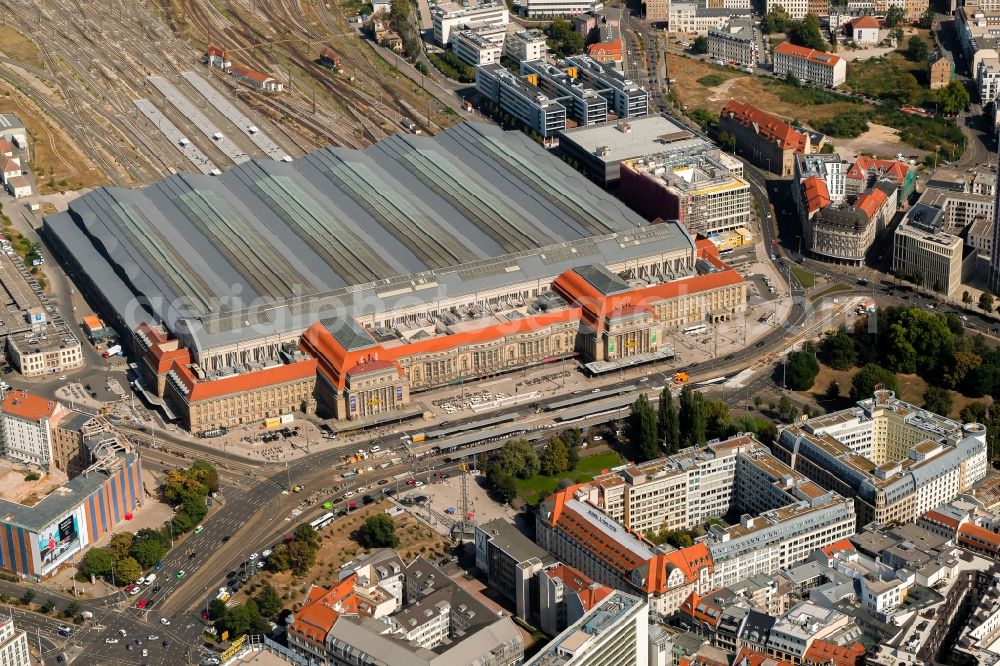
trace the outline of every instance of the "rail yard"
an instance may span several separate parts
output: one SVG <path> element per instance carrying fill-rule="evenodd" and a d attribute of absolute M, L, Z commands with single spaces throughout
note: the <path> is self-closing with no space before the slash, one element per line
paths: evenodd
<path fill-rule="evenodd" d="M 79 0 L 0 0 L 0 17 L 7 28 L 19 32 L 38 49 L 34 64 L 15 59 L 0 47 L 0 88 L 12 110 L 37 120 L 36 141 L 50 142 L 52 159 L 34 165 L 40 181 L 49 173 L 48 190 L 61 189 L 105 183 L 121 186 L 143 184 L 178 171 L 211 173 L 251 159 L 295 157 L 322 145 L 361 148 L 396 131 L 404 118 L 412 118 L 421 128 L 434 132 L 449 124 L 452 117 L 378 55 L 336 5 L 307 1 L 205 3 L 198 0 L 163 0 L 153 5 L 113 0 L 86 2 Z M 267 73 L 285 84 L 283 93 L 261 92 L 218 69 L 202 64 L 202 54 L 212 43 L 225 50 L 235 63 Z M 318 64 L 318 52 L 327 46 L 343 56 L 340 72 Z"/>

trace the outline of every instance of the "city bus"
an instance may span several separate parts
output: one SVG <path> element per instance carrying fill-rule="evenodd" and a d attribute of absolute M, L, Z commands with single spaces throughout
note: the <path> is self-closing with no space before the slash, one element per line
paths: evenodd
<path fill-rule="evenodd" d="M 318 531 L 328 526 L 336 519 L 335 513 L 329 512 L 310 522 L 310 526 L 315 530 Z"/>
<path fill-rule="evenodd" d="M 683 329 L 682 331 L 684 335 L 696 335 L 701 334 L 707 332 L 707 324 L 701 324 L 699 325 L 691 326 Z"/>

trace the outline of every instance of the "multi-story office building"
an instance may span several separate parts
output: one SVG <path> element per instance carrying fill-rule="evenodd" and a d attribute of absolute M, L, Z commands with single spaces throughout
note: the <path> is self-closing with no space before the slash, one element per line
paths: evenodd
<path fill-rule="evenodd" d="M 649 607 L 643 599 L 615 591 L 556 637 L 537 654 L 526 662 L 524 666 L 609 666 L 614 665 L 647 666 L 649 645 L 648 629 L 649 623 Z"/>
<path fill-rule="evenodd" d="M 546 633 L 551 636 L 557 635 L 592 610 L 595 606 L 614 592 L 612 588 L 593 581 L 576 569 L 567 565 L 559 563 L 536 572 L 539 616 L 537 625 Z"/>
<path fill-rule="evenodd" d="M 662 218 L 679 220 L 691 234 L 709 235 L 750 225 L 752 216 L 749 184 L 741 178 L 734 176 L 730 168 L 719 159 L 710 155 L 686 156 L 661 156 L 653 155 L 638 160 L 622 162 L 619 196 L 632 208 L 649 219 Z"/>
<path fill-rule="evenodd" d="M 826 86 L 838 86 L 846 82 L 846 61 L 839 56 L 795 45 L 785 41 L 774 49 L 774 73 L 779 76 L 784 76 L 790 72 L 801 81 Z"/>
<path fill-rule="evenodd" d="M 498 105 L 501 110 L 508 113 L 545 138 L 552 137 L 566 128 L 567 112 L 563 105 L 549 98 L 545 93 L 526 78 L 519 78 L 499 64 L 477 66 L 476 71 L 476 89 L 481 96 Z"/>
<path fill-rule="evenodd" d="M 513 7 L 518 13 L 532 19 L 549 19 L 557 17 L 571 17 L 582 13 L 598 11 L 602 9 L 604 5 L 603 0 L 515 0 Z"/>
<path fill-rule="evenodd" d="M 3 449 L 3 457 L 18 463 L 47 469 L 53 462 L 52 427 L 66 409 L 59 403 L 21 390 L 14 390 L 7 393 L 0 408 L 0 435 Z"/>
<path fill-rule="evenodd" d="M 951 297 L 959 292 L 962 284 L 971 274 L 975 267 L 976 253 L 973 249 L 967 248 L 960 237 L 944 231 L 944 217 L 941 210 L 922 202 L 915 204 L 897 228 L 894 235 L 892 267 L 894 274 Z"/>
<path fill-rule="evenodd" d="M 774 446 L 775 455 L 824 487 L 854 499 L 859 527 L 869 523 L 912 522 L 927 511 L 967 491 L 987 474 L 985 427 L 974 423 L 963 425 L 896 399 L 892 391 L 880 390 L 870 399 L 860 401 L 856 407 L 836 412 L 785 428 Z"/>
<path fill-rule="evenodd" d="M 841 203 L 847 195 L 846 186 L 846 179 L 847 163 L 836 153 L 824 154 L 820 153 L 807 155 L 796 155 L 794 165 L 794 180 L 798 187 L 793 187 L 792 194 L 799 206 L 801 212 L 804 208 L 805 199 L 803 197 L 805 182 L 812 177 L 822 180 L 825 187 L 825 196 L 833 203 Z"/>
<path fill-rule="evenodd" d="M 29 330 L 24 330 L 6 335 L 6 349 L 9 363 L 25 377 L 50 377 L 58 373 L 82 367 L 84 361 L 81 343 L 73 332 L 65 325 L 37 321 L 31 313 L 28 318 L 33 327 Z"/>
<path fill-rule="evenodd" d="M 969 65 L 969 71 L 977 74 L 981 62 L 986 58 L 998 58 L 998 38 L 1000 38 L 1000 10 L 988 10 L 972 4 L 966 3 L 954 10 L 956 31 L 963 51 Z"/>
<path fill-rule="evenodd" d="M 755 164 L 781 176 L 793 176 L 795 155 L 812 153 L 811 141 L 809 135 L 795 129 L 787 123 L 751 105 L 731 99 L 720 112 L 719 130 L 729 133 L 735 137 L 737 151 Z"/>
<path fill-rule="evenodd" d="M 670 2 L 668 10 L 668 24 L 671 32 L 692 35 L 707 35 L 711 29 L 723 29 L 732 19 L 752 20 L 752 10 L 748 8 L 744 9 L 706 6 L 701 2 Z"/>
<path fill-rule="evenodd" d="M 452 49 L 454 54 L 465 62 L 473 66 L 491 64 L 499 62 L 503 52 L 503 40 L 497 41 L 474 30 L 454 30 L 452 37 Z"/>
<path fill-rule="evenodd" d="M 607 100 L 609 107 L 619 119 L 630 119 L 646 116 L 649 111 L 649 93 L 611 66 L 600 63 L 590 56 L 571 56 L 566 59 L 566 67 L 580 80 L 603 95 Z"/>
<path fill-rule="evenodd" d="M 541 31 L 533 29 L 527 29 L 511 33 L 506 36 L 504 43 L 504 55 L 519 63 L 524 61 L 537 60 L 545 60 L 547 56 L 547 44 L 545 35 Z"/>
<path fill-rule="evenodd" d="M 1000 164 L 998 164 L 997 173 L 997 178 L 994 185 L 995 200 L 994 201 L 993 230 L 993 236 L 989 283 L 990 289 L 995 293 L 1000 293 L 1000 221 L 997 220 L 1000 215 Z"/>
<path fill-rule="evenodd" d="M 521 63 L 521 73 L 532 83 L 553 97 L 560 98 L 567 108 L 568 116 L 581 125 L 587 126 L 605 122 L 607 119 L 609 106 L 606 98 L 592 88 L 579 84 L 565 72 L 541 60 L 525 61 Z"/>
<path fill-rule="evenodd" d="M 505 4 L 489 2 L 482 3 L 470 2 L 459 3 L 448 1 L 433 5 L 431 9 L 434 39 L 437 44 L 445 46 L 450 44 L 454 36 L 453 32 L 471 25 L 488 25 L 497 24 L 506 25 L 509 21 L 509 12 Z"/>
<path fill-rule="evenodd" d="M 28 642 L 26 632 L 14 626 L 13 618 L 0 619 L 0 663 L 4 666 L 30 666 L 32 662 L 32 657 L 28 649 Z"/>
<path fill-rule="evenodd" d="M 757 68 L 759 61 L 759 39 L 756 26 L 752 20 L 739 18 L 730 20 L 720 28 L 713 27 L 708 30 L 709 52 L 711 58 L 727 62 L 735 62 L 743 67 Z"/>
<path fill-rule="evenodd" d="M 548 552 L 538 546 L 518 530 L 516 526 L 502 518 L 498 518 L 476 527 L 475 532 L 476 567 L 484 574 L 490 587 L 514 604 L 517 616 L 533 624 L 537 624 L 539 613 L 538 600 L 540 596 L 536 574 L 555 562 Z"/>
<path fill-rule="evenodd" d="M 780 462 L 749 435 L 707 446 L 705 451 L 684 451 L 665 460 L 625 467 L 560 492 L 544 502 L 536 520 L 536 541 L 556 556 L 598 582 L 645 597 L 656 612 L 671 613 L 693 590 L 702 593 L 802 560 L 815 550 L 853 533 L 856 521 L 853 502 L 823 489 Z M 706 540 L 684 549 L 663 553 L 639 536 L 639 530 L 692 524 L 714 512 L 720 515 L 731 512 L 759 512 L 757 518 L 745 513 L 738 524 L 727 528 L 712 524 Z"/>

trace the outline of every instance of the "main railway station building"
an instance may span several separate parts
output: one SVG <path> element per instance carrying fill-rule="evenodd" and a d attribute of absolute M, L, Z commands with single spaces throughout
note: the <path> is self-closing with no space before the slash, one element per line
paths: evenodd
<path fill-rule="evenodd" d="M 711 242 L 694 238 L 676 221 L 649 223 L 519 133 L 475 123 L 461 123 L 432 138 L 400 133 L 360 151 L 326 147 L 291 162 L 249 161 L 217 177 L 178 173 L 143 189 L 100 188 L 74 201 L 67 212 L 46 217 L 42 233 L 65 268 L 100 314 L 120 332 L 139 361 L 139 389 L 195 432 L 267 421 L 297 411 L 320 411 L 340 419 L 375 421 L 410 409 L 412 393 L 565 358 L 578 358 L 595 372 L 672 357 L 669 335 L 679 327 L 733 318 L 746 307 L 746 286 L 740 275 L 723 264 Z"/>

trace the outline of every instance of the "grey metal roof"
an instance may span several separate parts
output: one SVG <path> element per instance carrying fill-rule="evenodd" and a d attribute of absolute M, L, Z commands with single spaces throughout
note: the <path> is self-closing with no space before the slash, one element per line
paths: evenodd
<path fill-rule="evenodd" d="M 630 288 L 628 284 L 617 275 L 613 273 L 603 266 L 591 264 L 577 267 L 574 271 L 604 296 L 627 292 Z"/>
<path fill-rule="evenodd" d="M 647 233 L 644 220 L 523 135 L 476 123 L 460 123 L 433 138 L 397 134 L 361 151 L 326 147 L 292 162 L 248 161 L 217 177 L 178 173 L 143 189 L 99 188 L 73 201 L 68 211 L 45 218 L 46 232 L 80 265 L 125 322 L 134 327 L 145 320 L 159 321 L 194 348 L 228 344 L 305 327 L 332 314 L 380 311 L 370 301 L 378 296 L 381 311 L 404 298 L 424 301 L 518 280 L 587 262 L 609 263 L 637 252 L 615 234 Z M 656 238 L 672 246 L 689 245 L 692 239 L 677 229 Z"/>
<path fill-rule="evenodd" d="M 109 479 L 109 473 L 99 470 L 76 476 L 32 506 L 20 504 L 6 500 L 0 499 L 0 515 L 5 523 L 16 525 L 35 532 L 42 530 L 71 510 L 100 488 Z M 127 453 L 122 455 L 117 464 L 134 465 L 136 461 L 136 453 Z M 112 466 L 112 473 L 117 472 L 118 466 Z"/>
<path fill-rule="evenodd" d="M 347 351 L 355 351 L 375 346 L 375 341 L 371 334 L 351 317 L 345 318 L 334 318 L 322 320 L 323 324 L 339 344 Z"/>
<path fill-rule="evenodd" d="M 515 562 L 520 563 L 533 559 L 537 559 L 544 565 L 552 564 L 556 560 L 545 550 L 536 544 L 519 530 L 514 524 L 503 518 L 498 518 L 476 527 L 476 530 L 485 533 L 491 543 Z"/>

